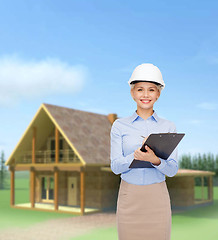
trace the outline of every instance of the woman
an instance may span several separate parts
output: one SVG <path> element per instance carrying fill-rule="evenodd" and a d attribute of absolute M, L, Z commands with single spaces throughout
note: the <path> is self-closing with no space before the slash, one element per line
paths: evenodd
<path fill-rule="evenodd" d="M 140 149 L 143 143 L 151 133 L 161 133 L 176 132 L 175 124 L 170 121 L 160 118 L 153 109 L 154 104 L 160 96 L 161 91 L 165 86 L 160 70 L 152 64 L 147 64 L 138 65 L 133 72 L 131 77 L 128 82 L 131 88 L 131 95 L 137 105 L 137 110 L 129 117 L 118 119 L 113 123 L 111 130 L 111 169 L 116 174 L 121 174 L 121 180 L 117 203 L 117 224 L 119 240 L 170 240 L 171 230 L 171 207 L 169 195 L 165 180 L 165 175 L 172 177 L 178 172 L 177 151 L 176 148 L 168 159 L 164 160 L 157 157 L 151 149 L 146 145 L 147 152 L 142 152 Z M 128 168 L 134 159 L 150 162 L 151 168 Z"/>

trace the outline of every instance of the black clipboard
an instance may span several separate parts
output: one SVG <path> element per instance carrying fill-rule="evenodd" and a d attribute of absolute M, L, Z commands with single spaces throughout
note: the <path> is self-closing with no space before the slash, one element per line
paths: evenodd
<path fill-rule="evenodd" d="M 184 136 L 186 134 L 182 133 L 161 133 L 157 134 L 152 134 L 150 135 L 142 146 L 140 150 L 144 152 L 146 152 L 145 145 L 146 145 L 153 150 L 156 156 L 166 160 L 177 146 Z M 130 165 L 129 168 L 154 168 L 149 161 L 143 161 L 134 159 Z"/>

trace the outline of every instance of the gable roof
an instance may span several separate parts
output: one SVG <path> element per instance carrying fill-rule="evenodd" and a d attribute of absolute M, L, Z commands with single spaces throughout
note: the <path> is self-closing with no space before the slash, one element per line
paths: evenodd
<path fill-rule="evenodd" d="M 98 114 L 59 106 L 43 103 L 40 107 L 24 134 L 9 158 L 6 163 L 6 165 L 10 165 L 10 163 L 14 156 L 14 154 L 27 133 L 33 125 L 35 120 L 37 116 L 41 111 L 45 111 L 48 116 L 66 140 L 72 149 L 76 152 L 83 163 L 83 165 L 88 164 L 102 164 L 106 165 L 110 164 L 110 134 L 111 124 L 109 120 L 107 115 Z"/>

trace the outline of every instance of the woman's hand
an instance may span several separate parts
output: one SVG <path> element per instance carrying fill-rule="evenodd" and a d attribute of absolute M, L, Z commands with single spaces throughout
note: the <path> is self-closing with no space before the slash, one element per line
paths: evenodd
<path fill-rule="evenodd" d="M 156 156 L 152 149 L 150 149 L 146 144 L 145 149 L 148 151 L 146 152 L 142 152 L 139 147 L 136 151 L 135 149 L 134 156 L 134 158 L 137 160 L 148 161 L 155 165 L 159 165 L 161 163 L 160 159 Z"/>

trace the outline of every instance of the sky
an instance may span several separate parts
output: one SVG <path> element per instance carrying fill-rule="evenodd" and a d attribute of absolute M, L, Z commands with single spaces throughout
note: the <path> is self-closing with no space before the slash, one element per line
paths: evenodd
<path fill-rule="evenodd" d="M 148 1 L 144 0 L 128 1 L 113 0 L 105 1 L 80 0 L 76 1 L 70 0 L 25 0 L 10 0 L 1 2 L 0 13 L 0 120 L 0 151 L 3 150 L 7 160 L 38 109 L 42 103 L 46 103 L 103 114 L 115 113 L 120 117 L 131 116 L 137 107 L 131 97 L 128 81 L 134 68 L 141 63 L 153 63 L 161 70 L 166 86 L 154 107 L 158 115 L 176 123 L 177 131 L 186 134 L 179 146 L 179 157 L 183 154 L 213 153 L 218 155 L 218 96 L 217 92 L 218 74 L 218 1 L 168 1 L 164 0 Z"/>

